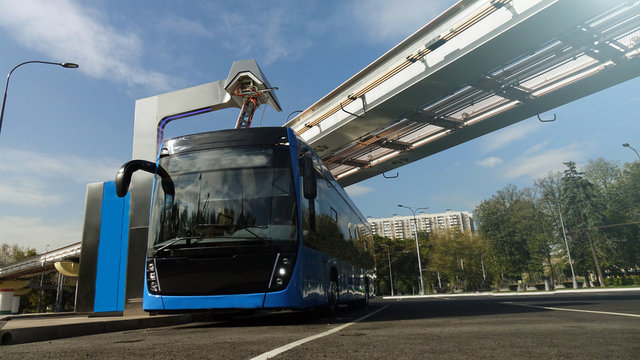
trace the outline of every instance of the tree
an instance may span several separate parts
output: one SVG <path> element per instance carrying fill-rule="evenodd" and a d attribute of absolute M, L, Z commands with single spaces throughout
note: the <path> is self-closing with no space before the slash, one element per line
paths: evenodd
<path fill-rule="evenodd" d="M 15 262 L 37 255 L 37 252 L 35 248 L 30 248 L 28 247 L 24 248 L 16 244 L 10 245 L 6 243 L 0 244 L 0 266 L 8 264 Z"/>
<path fill-rule="evenodd" d="M 375 234 L 374 238 L 378 287 L 383 293 L 390 293 L 389 259 L 390 257 L 393 277 L 393 282 L 394 292 L 398 294 L 403 293 L 417 293 L 419 290 L 419 278 L 416 249 L 415 244 L 415 239 L 398 239 L 394 240 L 376 235 Z M 427 234 L 419 232 L 418 234 L 423 264 L 427 253 Z"/>
<path fill-rule="evenodd" d="M 591 253 L 594 266 L 596 270 L 600 286 L 604 286 L 604 278 L 600 262 L 598 245 L 596 242 L 598 238 L 597 227 L 603 225 L 603 212 L 604 208 L 602 200 L 598 195 L 593 184 L 584 177 L 584 173 L 577 171 L 575 162 L 570 161 L 564 164 L 568 167 L 564 171 L 562 179 L 563 191 L 561 199 L 563 208 L 566 212 L 566 220 L 569 231 L 572 235 L 587 245 Z"/>
<path fill-rule="evenodd" d="M 473 236 L 471 232 L 462 232 L 450 229 L 430 233 L 428 245 L 428 261 L 426 269 L 428 282 L 434 287 L 452 288 L 454 286 L 468 291 L 486 288 L 492 281 L 493 277 L 489 275 L 484 266 L 484 259 L 487 255 L 486 247 L 481 238 Z"/>
<path fill-rule="evenodd" d="M 521 222 L 526 220 L 531 208 L 530 204 L 525 204 L 519 191 L 514 185 L 508 185 L 495 195 L 479 204 L 474 211 L 474 219 L 478 227 L 478 232 L 488 243 L 491 254 L 494 259 L 502 278 L 520 278 L 522 273 L 527 272 L 531 257 L 527 241 L 530 231 L 525 230 L 526 226 Z"/>
<path fill-rule="evenodd" d="M 538 190 L 540 194 L 539 204 L 542 211 L 545 215 L 550 226 L 550 231 L 555 240 L 553 243 L 553 252 L 556 254 L 565 254 L 560 256 L 565 259 L 568 266 L 563 266 L 565 275 L 568 277 L 574 274 L 568 272 L 571 266 L 569 263 L 569 255 L 565 252 L 574 246 L 571 243 L 571 237 L 567 238 L 567 244 L 564 244 L 565 238 L 565 232 L 561 218 L 562 217 L 561 200 L 563 191 L 562 184 L 562 172 L 550 173 L 545 177 L 536 179 L 534 185 Z"/>
<path fill-rule="evenodd" d="M 620 177 L 621 175 L 621 169 L 619 163 L 614 161 L 609 161 L 602 158 L 598 158 L 594 160 L 589 160 L 587 164 L 584 168 L 584 178 L 596 187 L 600 193 L 602 193 L 607 200 L 612 199 L 615 195 L 615 185 Z"/>
<path fill-rule="evenodd" d="M 607 204 L 607 218 L 608 224 L 615 225 L 602 229 L 607 233 L 609 237 L 616 239 L 616 258 L 618 261 L 618 266 L 623 269 L 635 268 L 636 274 L 640 261 L 640 224 L 637 223 L 640 218 L 640 162 L 627 163 L 620 172 L 619 178 L 612 186 L 611 193 L 615 195 Z"/>
<path fill-rule="evenodd" d="M 523 203 L 530 205 L 530 215 L 527 217 L 524 213 L 522 219 L 524 228 L 521 230 L 529 233 L 527 244 L 531 256 L 528 269 L 531 272 L 544 274 L 545 280 L 550 282 L 546 285 L 553 283 L 552 254 L 558 246 L 557 238 L 553 234 L 553 220 L 548 214 L 543 211 L 544 207 L 544 200 L 540 198 L 538 189 L 534 188 L 526 188 L 522 191 Z M 546 269 L 549 272 L 545 273 Z"/>

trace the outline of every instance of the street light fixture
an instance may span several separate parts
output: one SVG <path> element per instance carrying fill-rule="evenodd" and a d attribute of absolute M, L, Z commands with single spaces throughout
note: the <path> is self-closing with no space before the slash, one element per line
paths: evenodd
<path fill-rule="evenodd" d="M 639 161 L 640 159 L 640 155 L 636 149 L 632 147 L 627 143 L 623 143 L 622 146 L 625 147 L 626 147 L 634 151 L 638 157 Z"/>
<path fill-rule="evenodd" d="M 33 61 L 28 61 L 21 63 L 17 65 L 8 73 L 4 93 L 2 103 L 2 107 L 0 111 L 0 131 L 1 131 L 3 116 L 4 114 L 7 95 L 8 85 L 9 87 L 9 81 L 12 74 L 17 68 L 23 65 L 33 63 L 45 64 L 54 65 L 60 66 L 66 68 L 78 68 L 80 65 L 73 63 L 62 63 L 43 61 L 39 61 L 31 60 Z"/>
<path fill-rule="evenodd" d="M 424 296 L 424 285 L 422 271 L 421 263 L 419 246 L 418 239 L 418 225 L 416 217 L 415 211 L 422 209 L 428 209 L 428 207 L 420 208 L 416 208 L 414 211 L 414 208 L 398 204 L 398 207 L 401 207 L 409 209 L 412 212 L 414 220 L 415 228 L 415 233 L 414 231 L 415 236 L 417 256 L 419 270 L 420 288 L 420 294 Z"/>

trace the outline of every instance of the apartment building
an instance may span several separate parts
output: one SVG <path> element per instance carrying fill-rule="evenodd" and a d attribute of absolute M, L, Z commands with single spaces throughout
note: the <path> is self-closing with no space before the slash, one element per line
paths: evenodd
<path fill-rule="evenodd" d="M 415 215 L 415 220 L 413 215 L 403 216 L 395 214 L 391 217 L 387 218 L 367 218 L 368 222 L 372 229 L 372 233 L 393 239 L 413 238 L 415 236 L 416 226 L 418 232 L 429 232 L 446 229 L 454 229 L 460 231 L 474 231 L 473 221 L 473 217 L 471 213 L 464 211 L 458 211 L 448 210 L 443 213 L 429 214 L 421 212 Z"/>

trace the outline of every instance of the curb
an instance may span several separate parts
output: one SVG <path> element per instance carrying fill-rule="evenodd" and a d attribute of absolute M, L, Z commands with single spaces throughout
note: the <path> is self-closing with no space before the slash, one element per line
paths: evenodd
<path fill-rule="evenodd" d="M 504 292 L 485 292 L 471 293 L 449 294 L 412 295 L 400 296 L 383 296 L 382 299 L 386 300 L 420 299 L 437 298 L 465 297 L 488 296 L 498 297 L 505 296 L 540 296 L 564 294 L 589 293 L 600 293 L 623 292 L 640 291 L 640 287 L 632 287 L 630 288 L 625 288 L 581 289 L 556 290 L 550 291 Z"/>
<path fill-rule="evenodd" d="M 159 327 L 184 324 L 206 319 L 205 315 L 201 314 L 182 314 L 180 315 L 162 315 L 146 317 L 126 318 L 93 321 L 80 323 L 48 325 L 0 330 L 0 345 L 9 345 L 43 341 L 94 334 Z"/>

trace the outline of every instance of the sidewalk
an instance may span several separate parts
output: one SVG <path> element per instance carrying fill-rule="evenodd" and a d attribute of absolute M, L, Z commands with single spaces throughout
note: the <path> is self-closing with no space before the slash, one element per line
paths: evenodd
<path fill-rule="evenodd" d="M 8 315 L 0 318 L 0 345 L 5 345 L 25 343 L 72 337 L 102 333 L 186 324 L 192 322 L 206 320 L 208 315 L 204 313 L 192 314 L 162 315 L 150 316 L 146 315 L 125 317 L 121 316 L 101 317 L 92 317 L 70 313 L 52 313 L 44 314 Z"/>
<path fill-rule="evenodd" d="M 628 287 L 624 288 L 594 288 L 572 289 L 566 289 L 543 291 L 497 292 L 478 292 L 456 293 L 429 294 L 423 295 L 411 295 L 383 296 L 383 300 L 396 300 L 422 298 L 439 298 L 462 297 L 487 296 L 541 296 L 563 294 L 590 293 L 622 292 L 640 291 L 640 287 Z"/>

